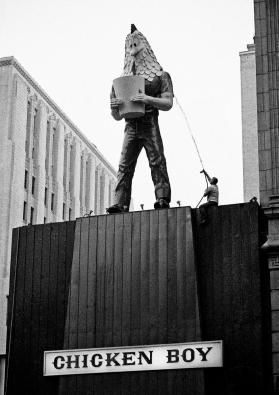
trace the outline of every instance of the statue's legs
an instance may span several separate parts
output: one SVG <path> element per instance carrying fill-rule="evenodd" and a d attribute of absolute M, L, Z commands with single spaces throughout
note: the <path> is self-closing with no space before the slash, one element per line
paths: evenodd
<path fill-rule="evenodd" d="M 155 190 L 155 195 L 157 200 L 164 199 L 168 205 L 171 199 L 171 191 L 166 164 L 163 145 L 158 124 L 158 115 L 148 115 L 143 118 L 126 122 L 124 139 L 117 177 L 117 182 L 115 190 L 115 197 L 114 204 L 125 210 L 129 210 L 131 195 L 132 181 L 138 157 L 143 146 L 144 147 L 148 158 Z"/>
<path fill-rule="evenodd" d="M 129 209 L 130 202 L 131 198 L 131 194 L 132 180 L 134 173 L 137 160 L 143 145 L 141 139 L 138 139 L 136 133 L 136 128 L 134 127 L 134 123 L 127 122 L 125 128 L 125 132 L 117 177 L 117 182 L 115 190 L 115 199 L 114 203 L 122 207 Z"/>
<path fill-rule="evenodd" d="M 164 154 L 164 150 L 161 136 L 158 124 L 157 116 L 152 123 L 152 127 L 148 131 L 144 139 L 144 146 L 149 161 L 149 165 L 151 170 L 152 179 L 154 184 L 155 190 L 155 195 L 157 200 L 162 199 L 169 203 L 171 199 L 171 189 L 167 170 L 166 161 Z"/>

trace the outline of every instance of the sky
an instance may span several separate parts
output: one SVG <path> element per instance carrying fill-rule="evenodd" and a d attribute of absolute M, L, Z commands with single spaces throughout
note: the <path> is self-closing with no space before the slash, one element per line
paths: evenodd
<path fill-rule="evenodd" d="M 104 1 L 80 0 L 0 0 L 0 57 L 14 56 L 35 80 L 117 170 L 123 140 L 124 120 L 117 122 L 110 116 L 109 95 L 113 79 L 120 76 L 123 69 L 125 40 L 132 22 L 145 35 L 162 67 L 171 75 L 175 95 L 186 114 L 199 149 L 205 169 L 211 175 L 219 178 L 220 205 L 243 202 L 241 118 L 240 67 L 239 52 L 246 50 L 248 44 L 253 42 L 254 29 L 253 0 L 174 0 Z M 172 207 L 177 206 L 177 202 L 195 207 L 202 196 L 206 186 L 204 178 L 199 172 L 202 168 L 194 145 L 179 106 L 175 103 L 169 112 L 160 112 L 159 120 L 172 190 Z M 152 208 L 155 200 L 154 191 L 147 159 L 143 149 L 138 162 L 134 177 L 132 194 L 135 210 L 139 210 L 142 203 L 146 209 Z"/>

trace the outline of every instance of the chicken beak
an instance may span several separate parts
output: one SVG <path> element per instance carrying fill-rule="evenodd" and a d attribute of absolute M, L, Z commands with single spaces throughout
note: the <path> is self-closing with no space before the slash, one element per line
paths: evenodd
<path fill-rule="evenodd" d="M 134 57 L 136 57 L 139 52 L 143 50 L 144 46 L 141 44 L 140 43 L 137 47 L 133 47 L 130 52 L 130 55 Z"/>
<path fill-rule="evenodd" d="M 138 49 L 136 48 L 132 48 L 130 52 L 131 57 L 132 56 L 136 56 L 138 52 Z"/>

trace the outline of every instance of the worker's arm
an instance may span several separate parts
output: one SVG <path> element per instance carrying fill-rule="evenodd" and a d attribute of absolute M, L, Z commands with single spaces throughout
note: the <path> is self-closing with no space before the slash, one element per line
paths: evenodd
<path fill-rule="evenodd" d="M 203 169 L 202 171 L 205 175 L 208 181 L 211 182 L 211 178 L 207 172 Z"/>
<path fill-rule="evenodd" d="M 203 196 L 205 197 L 209 195 L 209 193 L 208 189 L 206 189 Z"/>
<path fill-rule="evenodd" d="M 172 93 L 168 92 L 161 93 L 161 97 L 155 97 L 149 96 L 143 93 L 140 93 L 135 96 L 130 100 L 133 102 L 140 102 L 151 106 L 159 110 L 166 111 L 170 110 L 172 108 L 173 104 L 173 97 Z"/>
<path fill-rule="evenodd" d="M 214 187 L 210 186 L 205 190 L 204 195 L 205 198 L 207 196 L 210 195 L 211 191 L 212 193 L 213 188 Z"/>

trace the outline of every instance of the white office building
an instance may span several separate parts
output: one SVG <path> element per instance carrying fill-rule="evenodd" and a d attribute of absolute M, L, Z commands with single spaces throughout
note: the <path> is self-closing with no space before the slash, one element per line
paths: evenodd
<path fill-rule="evenodd" d="M 240 52 L 241 89 L 241 101 L 242 123 L 242 141 L 243 163 L 243 189 L 244 201 L 246 202 L 255 196 L 259 199 L 259 173 L 258 150 L 258 139 L 257 116 L 257 102 L 256 79 L 256 67 L 255 44 L 247 44 L 247 50 Z"/>
<path fill-rule="evenodd" d="M 11 236 L 13 228 L 31 224 L 39 224 L 52 222 L 73 220 L 78 217 L 91 213 L 96 215 L 105 213 L 105 208 L 111 204 L 117 174 L 113 168 L 97 149 L 80 131 L 13 57 L 0 59 L 0 358 L 0 394 L 3 381 L 3 370 L 5 355 L 6 327 L 6 301 L 9 284 L 9 271 L 11 248 Z"/>

